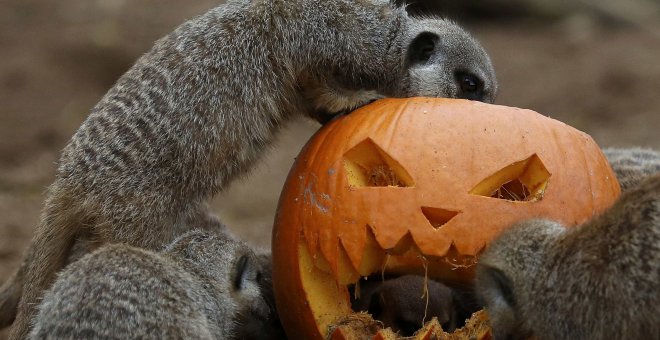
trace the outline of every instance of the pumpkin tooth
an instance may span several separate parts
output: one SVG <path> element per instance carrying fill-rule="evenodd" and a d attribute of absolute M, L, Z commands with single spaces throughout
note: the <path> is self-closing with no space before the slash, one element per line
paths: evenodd
<path fill-rule="evenodd" d="M 416 244 L 410 231 L 408 231 L 397 243 L 395 247 L 386 251 L 389 254 L 396 255 L 400 255 L 412 250 L 416 251 L 421 254 Z"/>
<path fill-rule="evenodd" d="M 358 270 L 361 276 L 368 276 L 379 270 L 381 270 L 384 264 L 386 257 L 385 251 L 379 245 L 377 241 L 372 227 L 367 225 L 366 232 L 366 240 L 363 252 L 363 257 Z"/>
<path fill-rule="evenodd" d="M 359 280 L 360 274 L 354 266 L 353 266 L 349 256 L 345 248 L 341 242 L 339 242 L 339 253 L 337 269 L 336 277 L 337 277 L 339 283 L 346 285 L 354 283 Z"/>

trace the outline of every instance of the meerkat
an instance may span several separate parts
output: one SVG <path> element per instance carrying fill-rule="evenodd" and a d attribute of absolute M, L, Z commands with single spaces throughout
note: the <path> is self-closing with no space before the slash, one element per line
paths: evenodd
<path fill-rule="evenodd" d="M 638 148 L 607 148 L 603 150 L 604 153 L 611 165 L 621 186 L 622 191 L 626 191 L 633 187 L 646 177 L 660 172 L 660 152 L 652 149 L 636 147 Z"/>
<path fill-rule="evenodd" d="M 452 331 L 473 312 L 481 307 L 477 301 L 471 301 L 470 296 L 475 293 L 468 289 L 462 292 L 430 279 L 428 287 L 429 305 L 426 305 L 419 292 L 427 280 L 422 276 L 405 275 L 401 277 L 389 278 L 384 281 L 378 280 L 360 280 L 360 296 L 352 302 L 353 309 L 368 312 L 387 326 L 399 331 L 404 335 L 410 335 L 419 328 L 420 320 L 436 316 L 446 331 Z M 660 172 L 660 152 L 651 149 L 635 148 L 608 148 L 603 150 L 617 176 L 623 191 L 627 191 L 643 179 L 653 174 Z M 546 222 L 527 222 L 533 224 Z"/>
<path fill-rule="evenodd" d="M 223 228 L 218 219 L 208 213 L 204 202 L 247 171 L 272 143 L 278 130 L 293 117 L 308 116 L 324 122 L 378 98 L 421 96 L 464 98 L 492 102 L 497 92 L 497 82 L 490 59 L 478 42 L 456 24 L 443 19 L 410 17 L 404 9 L 384 0 L 233 0 L 185 23 L 159 41 L 124 74 L 94 108 L 62 152 L 54 183 L 49 188 L 42 216 L 32 243 L 19 270 L 0 290 L 0 325 L 5 326 L 15 320 L 10 335 L 12 339 L 24 338 L 28 334 L 37 301 L 67 262 L 105 243 L 121 242 L 152 250 L 195 225 L 207 230 Z"/>
<path fill-rule="evenodd" d="M 352 310 L 368 312 L 373 318 L 382 322 L 385 327 L 389 327 L 403 336 L 411 336 L 422 327 L 424 322 L 436 317 L 445 331 L 452 332 L 470 315 L 463 297 L 458 291 L 438 281 L 426 279 L 422 276 L 414 275 L 405 275 L 381 280 L 374 278 L 370 280 L 361 280 L 359 284 L 359 297 L 352 300 Z"/>
<path fill-rule="evenodd" d="M 157 252 L 120 244 L 106 245 L 66 267 L 58 276 L 54 284 L 44 295 L 30 337 L 34 339 L 72 339 L 113 337 L 151 339 L 251 339 L 268 338 L 270 333 L 252 334 L 248 337 L 243 333 L 247 322 L 263 324 L 263 329 L 267 328 L 274 310 L 263 296 L 263 264 L 249 247 L 223 233 L 213 233 L 194 230 L 181 236 L 163 250 Z"/>
<path fill-rule="evenodd" d="M 272 280 L 272 253 L 263 251 L 257 254 L 257 265 L 260 270 L 260 285 L 261 295 L 270 309 L 267 319 L 250 317 L 250 315 L 242 313 L 239 318 L 240 328 L 240 333 L 238 338 L 245 339 L 287 339 L 284 329 L 281 323 L 276 309 L 275 296 Z"/>
<path fill-rule="evenodd" d="M 481 257 L 477 268 L 476 291 L 484 301 L 490 317 L 495 339 L 521 339 L 532 335 L 539 339 L 655 339 L 660 333 L 660 315 L 658 311 L 660 304 L 660 172 L 639 181 L 631 180 L 629 187 L 611 209 L 580 226 L 568 229 L 557 223 L 545 220 L 533 220 L 521 223 L 504 232 L 487 249 Z"/>

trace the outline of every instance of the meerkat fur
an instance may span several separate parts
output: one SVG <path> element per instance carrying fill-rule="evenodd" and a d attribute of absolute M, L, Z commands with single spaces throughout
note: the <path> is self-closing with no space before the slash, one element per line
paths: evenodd
<path fill-rule="evenodd" d="M 476 40 L 454 23 L 438 18 L 412 18 L 403 9 L 383 0 L 233 0 L 185 23 L 160 40 L 125 73 L 94 108 L 62 152 L 54 183 L 50 186 L 41 219 L 23 265 L 0 291 L 0 326 L 5 326 L 16 317 L 9 338 L 18 340 L 27 336 L 41 296 L 54 280 L 56 273 L 70 261 L 71 249 L 79 256 L 103 244 L 120 242 L 153 250 L 194 226 L 207 230 L 222 229 L 222 224 L 204 208 L 205 201 L 239 176 L 245 174 L 273 141 L 278 130 L 293 117 L 308 116 L 323 122 L 381 97 L 438 96 L 493 101 L 498 88 L 490 58 Z"/>
<path fill-rule="evenodd" d="M 660 333 L 660 315 L 657 310 L 660 305 L 660 173 L 656 170 L 660 160 L 660 153 L 651 150 L 629 149 L 608 149 L 606 153 L 624 188 L 622 196 L 609 210 L 580 226 L 568 229 L 557 223 L 545 220 L 532 220 L 515 225 L 492 242 L 481 257 L 477 268 L 476 291 L 486 305 L 494 332 L 495 339 L 521 339 L 532 335 L 539 339 L 655 339 Z"/>
<path fill-rule="evenodd" d="M 604 153 L 612 167 L 621 186 L 622 191 L 626 191 L 638 184 L 640 181 L 649 176 L 660 172 L 660 152 L 649 148 L 644 148 L 636 147 L 634 148 L 607 148 L 603 150 Z"/>
<path fill-rule="evenodd" d="M 249 247 L 224 233 L 211 233 L 194 230 L 179 237 L 162 251 L 150 251 L 123 244 L 112 244 L 104 246 L 66 267 L 58 276 L 54 284 L 45 294 L 39 309 L 31 335 L 31 339 L 63 339 L 108 338 L 119 336 L 126 338 L 159 339 L 179 338 L 184 339 L 243 339 L 243 318 L 267 324 L 273 309 L 262 295 L 263 265 Z"/>

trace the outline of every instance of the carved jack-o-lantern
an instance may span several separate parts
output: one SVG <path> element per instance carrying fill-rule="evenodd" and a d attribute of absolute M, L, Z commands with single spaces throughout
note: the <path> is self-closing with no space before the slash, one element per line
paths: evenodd
<path fill-rule="evenodd" d="M 352 313 L 347 286 L 356 282 L 361 277 L 384 271 L 390 273 L 418 273 L 445 282 L 465 282 L 472 279 L 477 258 L 487 243 L 508 226 L 520 220 L 538 217 L 550 218 L 574 226 L 609 207 L 620 193 L 613 173 L 598 147 L 589 136 L 564 124 L 531 111 L 460 100 L 413 98 L 381 100 L 333 122 L 319 131 L 303 149 L 291 171 L 281 196 L 273 236 L 274 281 L 277 302 L 283 324 L 291 338 L 306 339 L 325 338 L 332 324 Z"/>

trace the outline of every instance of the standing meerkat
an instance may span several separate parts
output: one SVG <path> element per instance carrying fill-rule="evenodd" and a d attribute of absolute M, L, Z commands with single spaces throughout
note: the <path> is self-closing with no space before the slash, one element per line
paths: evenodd
<path fill-rule="evenodd" d="M 265 330 L 274 311 L 264 298 L 262 288 L 264 277 L 262 264 L 250 248 L 225 234 L 191 231 L 181 236 L 159 253 L 122 244 L 106 245 L 66 267 L 58 276 L 52 287 L 45 292 L 30 338 L 35 339 L 96 339 L 112 337 L 150 339 L 252 339 L 267 338 L 273 333 L 245 334 L 246 324 L 262 324 Z"/>
<path fill-rule="evenodd" d="M 487 249 L 481 257 L 477 268 L 476 285 L 477 294 L 485 301 L 496 339 L 520 339 L 532 335 L 540 339 L 655 339 L 660 333 L 660 315 L 658 311 L 660 304 L 660 173 L 645 177 L 660 163 L 660 153 L 650 150 L 631 150 L 611 149 L 605 151 L 623 185 L 624 193 L 611 209 L 580 226 L 568 229 L 557 223 L 544 220 L 533 220 L 521 223 L 504 232 Z"/>
<path fill-rule="evenodd" d="M 95 107 L 63 151 L 54 182 L 49 188 L 41 220 L 24 262 L 16 273 L 0 290 L 0 326 L 6 326 L 16 319 L 9 335 L 12 340 L 26 337 L 40 297 L 67 262 L 105 243 L 121 242 L 152 250 L 195 225 L 207 230 L 223 228 L 221 223 L 206 211 L 205 201 L 225 187 L 230 181 L 247 172 L 272 141 L 279 128 L 294 116 L 309 116 L 323 122 L 380 97 L 434 96 L 462 98 L 492 102 L 496 94 L 497 84 L 489 57 L 477 41 L 455 24 L 441 19 L 420 19 L 409 17 L 403 9 L 382 0 L 234 0 L 185 23 L 159 41 L 124 74 Z"/>

